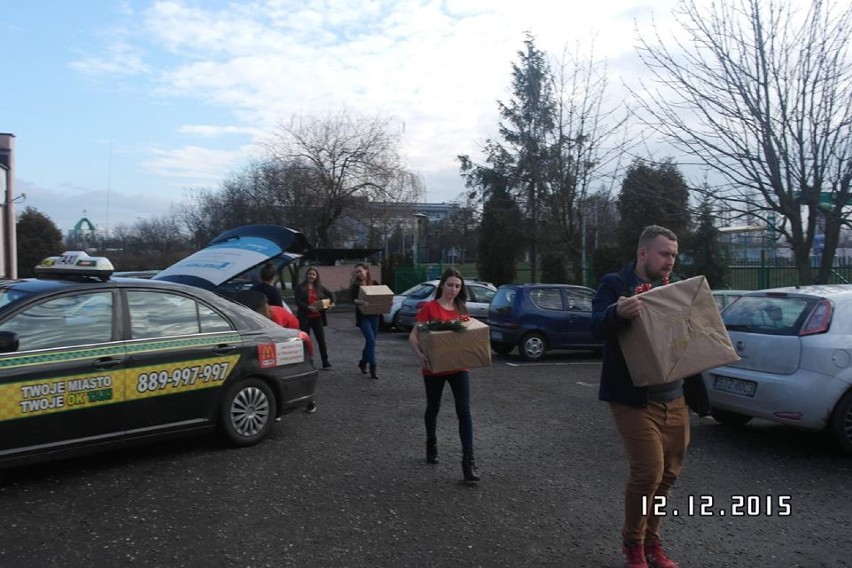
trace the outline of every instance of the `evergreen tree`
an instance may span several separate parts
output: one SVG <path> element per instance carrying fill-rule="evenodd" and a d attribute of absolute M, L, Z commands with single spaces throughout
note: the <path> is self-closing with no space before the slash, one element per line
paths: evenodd
<path fill-rule="evenodd" d="M 492 183 L 490 195 L 484 206 L 483 211 L 478 249 L 477 268 L 479 276 L 497 286 L 513 282 L 516 275 L 516 262 L 524 244 L 518 229 L 522 224 L 522 215 L 517 205 L 508 193 L 504 184 L 497 183 L 496 178 Z"/>
<path fill-rule="evenodd" d="M 16 225 L 17 239 L 17 268 L 19 277 L 34 277 L 34 267 L 45 258 L 49 256 L 56 256 L 62 253 L 62 232 L 51 219 L 36 209 L 28 206 L 18 217 Z"/>
<path fill-rule="evenodd" d="M 680 250 L 690 263 L 681 267 L 681 271 L 686 275 L 704 275 L 712 289 L 727 287 L 728 259 L 727 251 L 719 244 L 719 232 L 715 225 L 715 214 L 709 198 L 705 198 L 699 206 L 698 215 L 698 223 L 694 232 L 687 238 L 685 247 Z"/>
<path fill-rule="evenodd" d="M 468 156 L 459 156 L 462 174 L 466 179 L 466 185 L 484 202 L 489 200 L 494 173 L 501 178 L 501 192 L 515 202 L 524 215 L 524 223 L 511 227 L 503 227 L 503 231 L 514 231 L 525 236 L 523 241 L 528 245 L 532 280 L 537 278 L 538 247 L 541 240 L 540 225 L 548 190 L 548 141 L 555 127 L 555 107 L 551 73 L 543 52 L 539 51 L 531 34 L 527 34 L 523 49 L 518 52 L 519 61 L 512 65 L 512 96 L 508 103 L 497 102 L 502 120 L 499 125 L 500 141 L 488 140 L 483 149 L 486 165 L 474 165 Z M 489 239 L 481 239 L 480 248 L 489 246 Z M 515 236 L 514 242 L 522 240 Z"/>
<path fill-rule="evenodd" d="M 512 65 L 512 98 L 507 104 L 498 103 L 502 121 L 499 130 L 508 147 L 514 162 L 513 176 L 517 183 L 516 188 L 519 197 L 524 204 L 529 249 L 531 280 L 536 282 L 540 237 L 539 233 L 540 211 L 547 197 L 548 183 L 548 139 L 552 136 L 555 126 L 556 105 L 553 93 L 552 75 L 544 54 L 536 46 L 532 34 L 527 34 L 524 44 L 525 49 L 518 52 L 519 62 Z"/>
<path fill-rule="evenodd" d="M 687 238 L 690 222 L 690 213 L 688 207 L 689 193 L 685 180 L 676 165 L 669 159 L 653 165 L 637 158 L 630 166 L 622 183 L 622 187 L 618 200 L 618 210 L 621 218 L 618 234 L 619 247 L 624 258 L 634 258 L 639 237 L 644 227 L 651 225 L 660 225 L 670 229 L 681 239 Z"/>

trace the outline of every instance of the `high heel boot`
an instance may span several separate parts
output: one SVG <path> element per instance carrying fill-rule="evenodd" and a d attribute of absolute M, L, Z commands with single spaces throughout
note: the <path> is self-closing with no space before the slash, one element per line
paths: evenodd
<path fill-rule="evenodd" d="M 439 463 L 438 454 L 437 444 L 436 440 L 428 440 L 426 447 L 426 462 L 430 464 L 435 464 Z"/>
<path fill-rule="evenodd" d="M 479 482 L 480 478 L 477 474 L 475 467 L 475 458 L 472 450 L 463 452 L 462 469 L 463 469 L 464 481 L 467 483 Z"/>
<path fill-rule="evenodd" d="M 367 373 L 367 363 L 363 359 L 358 362 L 358 367 L 363 375 Z"/>
<path fill-rule="evenodd" d="M 379 379 L 379 378 L 376 373 L 376 365 L 372 364 L 369 366 L 370 370 L 370 378 L 373 379 Z"/>

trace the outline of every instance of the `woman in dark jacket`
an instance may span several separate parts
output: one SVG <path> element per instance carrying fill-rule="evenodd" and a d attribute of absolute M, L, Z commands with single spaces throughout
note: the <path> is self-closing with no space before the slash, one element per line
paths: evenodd
<path fill-rule="evenodd" d="M 294 290 L 294 297 L 297 308 L 297 314 L 301 330 L 309 334 L 312 330 L 321 356 L 323 370 L 331 367 L 328 358 L 327 346 L 324 335 L 324 328 L 327 324 L 326 309 L 333 306 L 335 302 L 335 297 L 333 293 L 322 285 L 318 270 L 311 266 L 306 272 L 303 280 Z M 330 303 L 326 306 L 323 301 L 328 299 Z"/>

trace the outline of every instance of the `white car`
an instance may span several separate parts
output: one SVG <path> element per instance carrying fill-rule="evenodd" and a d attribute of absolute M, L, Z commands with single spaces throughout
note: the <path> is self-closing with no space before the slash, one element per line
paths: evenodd
<path fill-rule="evenodd" d="M 754 417 L 812 430 L 830 429 L 845 452 L 852 453 L 852 285 L 815 285 L 811 286 L 779 288 L 746 293 L 724 310 L 722 316 L 732 343 L 740 357 L 740 361 L 712 369 L 703 374 L 714 417 L 724 424 L 742 426 Z"/>

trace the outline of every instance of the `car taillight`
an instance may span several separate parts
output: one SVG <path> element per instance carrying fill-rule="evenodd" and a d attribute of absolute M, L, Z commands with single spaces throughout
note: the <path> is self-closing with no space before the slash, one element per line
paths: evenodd
<path fill-rule="evenodd" d="M 821 299 L 808 318 L 802 327 L 799 335 L 803 336 L 821 333 L 825 332 L 829 329 L 833 313 L 833 305 L 828 299 Z"/>
<path fill-rule="evenodd" d="M 299 337 L 303 341 L 305 348 L 308 359 L 313 357 L 313 346 L 312 341 L 308 333 L 299 330 Z"/>

